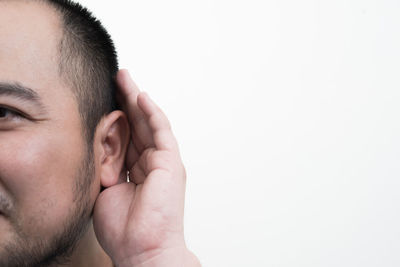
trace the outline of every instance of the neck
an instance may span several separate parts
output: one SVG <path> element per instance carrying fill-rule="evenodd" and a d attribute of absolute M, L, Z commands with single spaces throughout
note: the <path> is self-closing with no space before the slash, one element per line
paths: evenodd
<path fill-rule="evenodd" d="M 77 245 L 71 257 L 68 265 L 64 265 L 62 266 L 75 267 L 91 266 L 102 267 L 112 267 L 113 264 L 109 256 L 107 255 L 98 242 L 94 231 L 92 221 L 91 221 L 88 229 L 85 234 L 80 240 Z"/>

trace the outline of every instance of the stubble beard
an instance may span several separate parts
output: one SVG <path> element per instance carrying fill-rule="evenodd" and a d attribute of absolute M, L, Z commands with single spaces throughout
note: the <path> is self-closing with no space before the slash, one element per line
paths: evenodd
<path fill-rule="evenodd" d="M 74 208 L 67 217 L 67 221 L 60 227 L 60 231 L 51 236 L 36 237 L 34 238 L 25 234 L 17 222 L 14 222 L 15 233 L 15 237 L 12 243 L 7 244 L 3 249 L 3 253 L 0 253 L 0 267 L 50 267 L 68 264 L 71 256 L 74 251 L 79 240 L 85 234 L 89 227 L 92 208 L 90 205 L 90 196 L 89 192 L 90 186 L 93 180 L 94 172 L 94 165 L 91 151 L 87 151 L 85 159 L 81 166 L 78 170 L 74 189 L 74 199 L 72 205 Z"/>

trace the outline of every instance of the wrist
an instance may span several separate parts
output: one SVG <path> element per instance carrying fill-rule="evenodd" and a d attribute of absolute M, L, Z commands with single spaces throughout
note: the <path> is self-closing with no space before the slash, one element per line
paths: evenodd
<path fill-rule="evenodd" d="M 199 261 L 195 255 L 185 247 L 179 247 L 177 248 L 161 249 L 150 251 L 134 257 L 129 257 L 119 262 L 115 262 L 117 267 L 160 267 L 158 266 L 167 267 L 200 267 L 201 265 Z"/>

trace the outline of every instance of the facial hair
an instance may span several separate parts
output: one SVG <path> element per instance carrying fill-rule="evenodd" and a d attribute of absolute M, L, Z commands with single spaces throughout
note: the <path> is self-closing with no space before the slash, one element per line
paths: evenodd
<path fill-rule="evenodd" d="M 94 177 L 94 165 L 91 151 L 87 151 L 85 159 L 77 172 L 76 182 L 73 189 L 74 193 L 73 208 L 69 213 L 68 218 L 60 228 L 61 230 L 51 236 L 36 237 L 34 238 L 25 234 L 18 223 L 14 220 L 15 232 L 15 237 L 13 242 L 5 246 L 4 250 L 4 254 L 0 254 L 0 267 L 48 267 L 69 264 L 69 259 L 81 237 L 85 234 L 90 225 L 92 208 L 90 205 L 90 195 L 88 193 Z"/>

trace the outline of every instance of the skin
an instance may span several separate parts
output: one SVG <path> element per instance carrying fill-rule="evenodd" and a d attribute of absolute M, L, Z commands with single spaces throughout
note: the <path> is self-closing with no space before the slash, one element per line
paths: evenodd
<path fill-rule="evenodd" d="M 167 118 L 160 108 L 150 99 L 146 93 L 141 93 L 129 75 L 127 71 L 123 70 L 118 73 L 117 79 L 120 89 L 119 96 L 120 102 L 129 118 L 132 135 L 131 140 L 127 153 L 125 165 L 130 172 L 131 183 L 114 184 L 102 193 L 97 200 L 94 213 L 94 226 L 99 241 L 105 250 L 119 266 L 200 266 L 198 259 L 186 248 L 183 231 L 183 219 L 186 173 L 180 156 L 177 142 L 171 130 L 171 126 Z"/>
<path fill-rule="evenodd" d="M 145 93 L 141 93 L 125 71 L 119 71 L 117 79 L 120 86 L 119 98 L 124 112 L 116 111 L 105 116 L 97 127 L 94 140 L 92 169 L 84 164 L 88 156 L 77 105 L 71 90 L 58 75 L 58 61 L 57 46 L 62 34 L 59 17 L 52 9 L 40 3 L 25 1 L 0 1 L 0 83 L 20 84 L 30 88 L 37 96 L 38 102 L 7 94 L 0 94 L 0 266 L 6 266 L 11 251 L 22 255 L 41 244 L 43 253 L 52 248 L 52 240 L 59 236 L 75 222 L 83 232 L 64 266 L 129 266 L 200 266 L 198 260 L 186 247 L 183 234 L 183 211 L 186 174 L 179 153 L 178 146 L 165 115 Z M 91 180 L 83 194 L 75 188 L 85 179 Z M 130 170 L 131 182 L 125 182 L 126 170 Z M 100 194 L 100 186 L 107 187 Z M 49 266 L 60 266 L 55 261 Z"/>
<path fill-rule="evenodd" d="M 18 113 L 7 113 L 0 118 L 0 196 L 8 207 L 0 217 L 0 252 L 1 266 L 6 266 L 10 249 L 14 253 L 23 252 L 36 247 L 39 241 L 46 247 L 51 246 L 50 239 L 61 232 L 65 223 L 71 221 L 80 203 L 73 200 L 78 196 L 74 191 L 77 179 L 81 179 L 79 171 L 85 159 L 85 144 L 82 136 L 77 104 L 70 89 L 61 81 L 57 71 L 58 62 L 57 45 L 61 37 L 60 22 L 58 16 L 50 9 L 38 4 L 21 1 L 1 1 L 0 6 L 0 81 L 6 83 L 18 83 L 32 89 L 38 96 L 40 104 L 11 95 L 0 95 L 0 105 L 18 111 Z M 89 216 L 85 218 L 88 229 L 81 243 L 89 244 L 88 251 L 101 251 L 99 245 L 89 240 L 95 240 Z M 87 208 L 90 212 L 99 192 L 100 180 L 95 179 L 86 194 Z M 89 262 L 95 262 L 96 256 L 100 255 L 99 260 L 107 257 L 98 253 L 88 256 Z M 75 253 L 72 257 L 72 262 L 80 262 Z M 120 161 L 122 166 L 122 155 Z"/>

